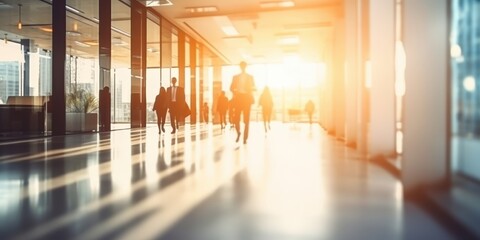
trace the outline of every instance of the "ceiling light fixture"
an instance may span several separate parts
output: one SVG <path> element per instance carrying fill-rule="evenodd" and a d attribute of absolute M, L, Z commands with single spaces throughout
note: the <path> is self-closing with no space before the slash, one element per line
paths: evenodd
<path fill-rule="evenodd" d="M 279 39 L 278 42 L 278 44 L 283 45 L 292 45 L 299 44 L 300 41 L 298 36 L 287 36 L 289 37 L 284 37 Z"/>
<path fill-rule="evenodd" d="M 218 10 L 219 9 L 215 6 L 204 6 L 200 7 L 189 7 L 185 8 L 186 12 L 191 13 L 202 13 L 217 12 Z"/>
<path fill-rule="evenodd" d="M 231 26 L 225 26 L 221 27 L 222 31 L 228 36 L 235 36 L 239 34 L 235 27 Z"/>
<path fill-rule="evenodd" d="M 233 25 L 229 18 L 225 16 L 216 16 L 215 18 L 214 16 L 214 20 L 224 33 L 228 36 L 234 36 L 239 35 L 239 33 L 235 27 Z"/>
<path fill-rule="evenodd" d="M 52 33 L 53 31 L 51 27 L 39 27 L 39 29 L 45 32 Z"/>
<path fill-rule="evenodd" d="M 277 44 L 282 45 L 295 45 L 300 43 L 300 39 L 298 35 L 293 33 L 291 34 L 278 34 L 277 37 Z"/>
<path fill-rule="evenodd" d="M 288 1 L 268 1 L 262 2 L 260 3 L 260 7 L 265 9 L 272 8 L 286 8 L 293 7 L 295 6 L 295 2 L 291 0 L 286 0 Z"/>
<path fill-rule="evenodd" d="M 66 9 L 67 9 L 72 12 L 79 14 L 80 13 L 84 13 L 82 11 L 70 6 L 66 5 Z"/>
<path fill-rule="evenodd" d="M 144 0 L 141 2 L 144 2 L 145 6 L 148 7 L 167 6 L 173 5 L 173 3 L 169 0 Z"/>
<path fill-rule="evenodd" d="M 19 18 L 17 26 L 17 27 L 20 31 L 22 28 L 21 12 L 21 10 L 22 4 L 18 4 L 19 8 Z"/>

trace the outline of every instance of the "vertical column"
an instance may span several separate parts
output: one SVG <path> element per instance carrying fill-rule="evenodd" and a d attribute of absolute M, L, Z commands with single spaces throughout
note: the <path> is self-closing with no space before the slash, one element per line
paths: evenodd
<path fill-rule="evenodd" d="M 23 95 L 26 96 L 30 96 L 30 51 L 32 44 L 33 41 L 29 39 L 21 39 L 20 42 L 23 48 L 23 54 L 25 62 L 24 64 L 23 75 Z"/>
<path fill-rule="evenodd" d="M 184 32 L 179 30 L 178 33 L 178 70 L 179 74 L 178 79 L 178 86 L 180 86 L 184 87 L 185 85 L 185 57 L 185 34 Z"/>
<path fill-rule="evenodd" d="M 191 113 L 190 120 L 191 124 L 195 124 L 196 123 L 197 103 L 197 91 L 199 92 L 199 96 L 200 96 L 198 101 L 201 103 L 203 100 L 202 89 L 197 89 L 196 86 L 196 81 L 200 80 L 196 79 L 197 73 L 197 66 L 196 41 L 191 38 L 190 41 L 190 49 L 188 49 L 190 56 L 190 76 L 191 96 L 190 103 Z"/>
<path fill-rule="evenodd" d="M 110 131 L 111 103 L 111 95 L 112 89 L 107 89 L 103 87 L 111 88 L 110 78 L 111 76 L 110 71 L 111 73 L 111 1 L 107 1 L 99 1 L 99 55 L 100 75 L 99 84 L 101 91 L 100 90 L 99 107 L 100 131 Z"/>
<path fill-rule="evenodd" d="M 370 98 L 370 123 L 368 131 L 368 152 L 371 157 L 382 156 L 386 156 L 395 154 L 395 100 L 394 83 L 395 77 L 394 66 L 395 38 L 395 0 L 370 0 L 370 45 L 373 46 L 370 50 L 371 76 Z"/>
<path fill-rule="evenodd" d="M 214 59 L 211 59 L 209 67 L 213 65 L 213 88 L 214 104 L 212 104 L 212 112 L 213 114 L 217 114 L 215 110 L 217 102 L 216 101 L 222 90 L 224 89 L 222 85 L 222 72 L 221 74 L 222 69 L 221 62 L 220 58 L 216 57 L 212 58 Z M 219 123 L 218 118 L 213 118 L 216 120 L 215 123 Z M 229 91 L 225 91 L 226 93 Z"/>
<path fill-rule="evenodd" d="M 357 139 L 357 115 L 358 117 L 357 110 L 358 104 L 357 97 L 359 76 L 358 75 L 358 51 L 357 51 L 359 39 L 359 32 L 358 19 L 358 0 L 352 0 L 348 1 L 345 1 L 345 31 L 346 47 L 345 60 L 346 58 L 345 69 L 346 112 L 345 135 L 345 142 L 347 146 L 355 147 Z"/>
<path fill-rule="evenodd" d="M 448 117 L 448 105 L 449 77 L 448 73 L 449 61 L 449 45 L 448 0 L 404 0 L 404 41 L 407 60 L 405 75 L 406 83 L 404 127 L 404 158 L 402 168 L 402 179 L 405 191 L 409 191 L 422 186 L 446 180 L 448 176 L 448 150 L 449 146 Z"/>
<path fill-rule="evenodd" d="M 146 59 L 146 10 L 144 6 L 136 1 L 132 1 L 131 4 L 131 71 L 132 75 L 131 80 L 131 127 L 133 128 L 146 126 Z"/>
<path fill-rule="evenodd" d="M 199 81 L 198 87 L 199 86 L 198 92 L 199 96 L 199 101 L 197 104 L 197 108 L 202 110 L 203 102 L 205 102 L 205 88 L 206 90 L 205 84 L 209 84 L 208 83 L 205 58 L 203 46 L 198 46 L 196 47 L 200 47 L 195 50 L 198 50 L 199 57 L 198 62 L 199 60 L 200 74 L 199 73 L 200 78 L 196 81 Z"/>
<path fill-rule="evenodd" d="M 345 135 L 345 93 L 344 65 L 345 53 L 344 49 L 345 47 L 345 27 L 344 29 L 345 22 L 343 18 L 338 18 L 335 25 L 334 38 L 334 51 L 333 60 L 334 66 L 333 71 L 333 78 L 334 110 L 333 108 L 335 134 L 338 139 L 344 139 Z"/>
<path fill-rule="evenodd" d="M 358 23 L 357 28 L 360 29 L 361 33 L 359 37 L 359 42 L 357 42 L 357 75 L 358 79 L 357 84 L 357 132 L 356 149 L 360 152 L 366 154 L 368 151 L 367 142 L 367 138 L 369 119 L 369 114 L 370 110 L 369 103 L 369 90 L 367 87 L 370 83 L 367 75 L 368 71 L 370 55 L 369 56 L 370 48 L 370 31 L 369 27 L 370 23 L 369 14 L 369 0 L 359 0 L 357 3 L 359 4 L 358 9 Z"/>
<path fill-rule="evenodd" d="M 52 135 L 61 135 L 65 134 L 66 126 L 66 108 L 65 85 L 65 70 L 66 48 L 66 0 L 56 0 L 52 2 L 52 30 L 53 28 L 52 37 L 52 100 Z"/>
<path fill-rule="evenodd" d="M 335 134 L 335 112 L 334 85 L 334 74 L 333 49 L 334 42 L 333 37 L 328 39 L 328 45 L 330 46 L 326 54 L 326 58 L 327 72 L 325 82 L 325 97 L 324 101 L 325 105 L 324 107 L 325 111 L 324 110 L 325 116 L 325 125 L 324 127 L 329 134 Z"/>

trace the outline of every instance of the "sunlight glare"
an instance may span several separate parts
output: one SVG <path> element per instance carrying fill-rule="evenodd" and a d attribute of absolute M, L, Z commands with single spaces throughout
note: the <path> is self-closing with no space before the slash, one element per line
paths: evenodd
<path fill-rule="evenodd" d="M 112 183 L 115 188 L 122 191 L 122 192 L 126 192 L 130 191 L 131 186 L 132 172 L 132 158 L 131 145 L 132 147 L 130 136 L 125 136 L 126 140 L 118 142 L 112 141 L 112 155 L 111 159 L 112 175 Z"/>
<path fill-rule="evenodd" d="M 464 87 L 466 91 L 471 92 L 475 92 L 476 88 L 476 84 L 475 79 L 473 76 L 467 76 L 463 81 L 463 87 Z"/>
<path fill-rule="evenodd" d="M 461 47 L 457 44 L 453 44 L 451 47 L 450 52 L 452 58 L 458 58 L 462 56 L 462 51 Z"/>

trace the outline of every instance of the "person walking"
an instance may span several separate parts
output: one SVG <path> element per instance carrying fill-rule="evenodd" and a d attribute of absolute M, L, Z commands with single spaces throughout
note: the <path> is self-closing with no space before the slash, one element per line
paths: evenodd
<path fill-rule="evenodd" d="M 262 112 L 264 125 L 265 131 L 266 132 L 270 129 L 270 125 L 271 117 L 273 106 L 273 100 L 269 89 L 267 85 L 263 91 L 261 95 L 259 100 L 259 104 L 262 108 Z"/>
<path fill-rule="evenodd" d="M 241 73 L 234 76 L 231 83 L 230 89 L 233 94 L 235 114 L 234 117 L 235 126 L 237 133 L 236 142 L 238 142 L 240 138 L 241 133 L 240 128 L 240 119 L 243 114 L 244 125 L 245 123 L 243 134 L 243 143 L 246 144 L 247 143 L 249 131 L 250 113 L 251 106 L 254 102 L 253 92 L 255 89 L 255 84 L 253 76 L 246 72 L 247 63 L 243 61 L 240 64 Z"/>
<path fill-rule="evenodd" d="M 161 132 L 165 132 L 165 128 L 164 127 L 166 119 L 166 114 L 168 107 L 167 97 L 167 93 L 164 87 L 161 87 L 158 94 L 155 99 L 154 105 L 152 110 L 156 112 L 157 118 L 157 123 L 159 131 L 159 135 Z"/>
<path fill-rule="evenodd" d="M 312 120 L 315 107 L 313 102 L 314 101 L 310 100 L 306 103 L 305 108 L 305 110 L 307 113 L 309 119 L 309 123 L 312 124 Z"/>
<path fill-rule="evenodd" d="M 203 120 L 207 125 L 209 121 L 209 107 L 207 102 L 204 102 L 203 106 L 202 107 L 202 112 Z"/>
<path fill-rule="evenodd" d="M 235 115 L 235 105 L 233 99 L 233 98 L 229 100 L 228 107 L 228 116 L 230 124 L 230 129 L 235 128 L 235 121 L 234 123 Z"/>
<path fill-rule="evenodd" d="M 226 114 L 229 106 L 229 101 L 227 97 L 225 95 L 225 91 L 222 91 L 217 99 L 217 103 L 216 110 L 218 112 L 220 119 L 221 129 L 224 129 L 227 123 L 226 122 Z"/>
<path fill-rule="evenodd" d="M 167 88 L 167 99 L 170 116 L 172 130 L 171 134 L 176 133 L 176 129 L 177 131 L 179 127 L 179 122 L 183 120 L 184 118 L 185 117 L 181 115 L 184 115 L 183 110 L 185 103 L 185 93 L 183 88 L 181 87 L 176 86 L 177 80 L 175 77 L 172 77 L 171 82 L 171 86 Z"/>

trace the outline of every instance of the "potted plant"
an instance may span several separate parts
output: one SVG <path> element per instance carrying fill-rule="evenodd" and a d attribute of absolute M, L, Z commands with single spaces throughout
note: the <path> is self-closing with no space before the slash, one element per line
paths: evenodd
<path fill-rule="evenodd" d="M 67 109 L 66 120 L 66 131 L 97 131 L 97 113 L 95 112 L 98 108 L 98 102 L 96 96 L 92 92 L 85 89 L 81 89 L 74 87 L 71 92 L 66 95 L 66 105 Z"/>

